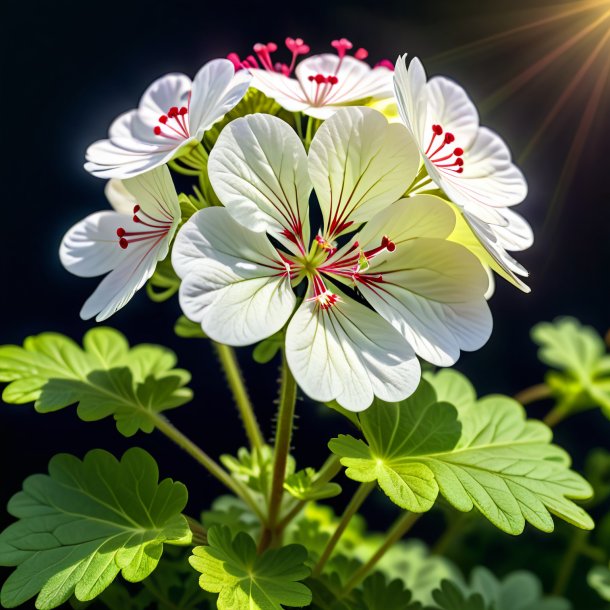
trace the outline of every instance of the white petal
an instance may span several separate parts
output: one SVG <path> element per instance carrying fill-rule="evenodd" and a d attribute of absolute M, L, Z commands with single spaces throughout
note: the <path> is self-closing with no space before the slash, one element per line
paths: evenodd
<path fill-rule="evenodd" d="M 161 77 L 153 82 L 146 90 L 142 96 L 138 109 L 138 115 L 141 120 L 149 126 L 151 135 L 153 126 L 158 124 L 158 120 L 161 115 L 165 115 L 171 107 L 175 106 L 179 108 L 183 106 L 187 106 L 189 93 L 192 85 L 189 77 L 180 73 L 171 73 Z"/>
<path fill-rule="evenodd" d="M 291 112 L 296 112 L 304 110 L 309 107 L 309 103 L 301 86 L 297 80 L 286 76 L 283 74 L 260 69 L 251 69 L 253 77 L 251 85 L 269 97 L 273 99 L 284 108 Z"/>
<path fill-rule="evenodd" d="M 268 231 L 296 253 L 295 245 L 282 236 L 284 229 L 297 236 L 303 248 L 307 246 L 309 236 L 308 209 L 311 185 L 307 171 L 307 160 L 305 151 L 299 138 L 287 123 L 276 117 L 263 114 L 255 114 L 233 120 L 221 133 L 209 157 L 208 170 L 211 183 L 219 198 L 236 220 L 254 231 Z"/>
<path fill-rule="evenodd" d="M 221 207 L 211 207 L 197 212 L 183 225 L 176 238 L 172 253 L 172 264 L 177 274 L 182 278 L 198 267 L 202 260 L 213 259 L 222 262 L 225 266 L 248 270 L 261 269 L 259 275 L 274 274 L 284 269 L 285 265 L 265 234 L 252 231 L 235 221 L 226 209 Z"/>
<path fill-rule="evenodd" d="M 244 96 L 248 88 L 252 77 L 248 71 L 242 70 L 236 73 L 233 65 L 228 59 L 216 59 L 205 64 L 198 72 L 193 82 L 192 91 L 189 107 L 189 120 L 190 134 L 198 139 L 202 137 L 204 132 L 239 103 Z"/>
<path fill-rule="evenodd" d="M 453 81 L 443 77 L 434 77 L 427 83 L 428 109 L 426 130 L 429 139 L 432 135 L 431 124 L 440 124 L 445 132 L 451 132 L 456 138 L 454 146 L 459 146 L 465 149 L 469 149 L 477 134 L 479 126 L 479 116 L 475 106 L 463 88 Z M 427 136 L 424 132 L 424 142 Z"/>
<path fill-rule="evenodd" d="M 415 143 L 404 126 L 397 124 L 389 124 L 382 114 L 370 108 L 352 107 L 339 110 L 319 128 L 311 144 L 309 155 L 309 171 L 324 218 L 325 235 L 330 238 L 336 237 L 345 231 L 345 223 L 355 223 L 347 230 L 354 230 L 358 224 L 370 219 L 377 212 L 396 201 L 404 193 L 416 174 L 419 164 L 419 154 Z"/>
<path fill-rule="evenodd" d="M 426 86 L 426 74 L 420 60 L 416 57 L 411 60 L 408 69 L 406 64 L 407 58 L 406 54 L 397 59 L 394 75 L 394 91 L 401 119 L 407 127 L 421 148 L 424 143 L 424 130 L 426 125 L 428 104 Z"/>
<path fill-rule="evenodd" d="M 164 144 L 157 145 L 146 143 L 130 138 L 116 138 L 112 140 L 102 140 L 94 143 L 87 149 L 85 169 L 97 177 L 125 179 L 145 173 L 168 162 L 180 152 L 182 148 L 191 144 L 192 140 L 182 140 L 177 146 Z"/>
<path fill-rule="evenodd" d="M 249 345 L 272 335 L 280 330 L 288 320 L 294 308 L 296 301 L 288 276 L 270 275 L 269 269 L 253 266 L 247 268 L 227 265 L 212 259 L 204 259 L 183 278 L 180 288 L 180 305 L 186 316 L 192 320 L 200 323 L 204 332 L 214 340 L 233 346 Z"/>
<path fill-rule="evenodd" d="M 120 248 L 117 233 L 118 228 L 133 225 L 131 215 L 122 214 L 111 211 L 93 213 L 72 227 L 63 238 L 60 248 L 60 259 L 64 267 L 73 274 L 82 277 L 94 277 L 108 272 L 120 264 L 127 257 L 127 251 Z"/>
<path fill-rule="evenodd" d="M 354 411 L 361 411 L 369 407 L 375 395 L 384 401 L 397 401 L 406 398 L 417 388 L 420 377 L 420 366 L 407 342 L 386 322 L 374 312 L 342 294 L 330 284 L 329 289 L 340 295 L 341 300 L 329 309 L 321 309 L 314 302 L 305 300 L 294 315 L 288 326 L 286 340 L 286 355 L 291 370 L 300 386 L 312 399 L 325 402 L 335 399 L 344 408 Z"/>
<path fill-rule="evenodd" d="M 358 283 L 358 288 L 366 299 L 401 335 L 405 337 L 419 356 L 438 366 L 449 366 L 457 361 L 461 350 L 471 351 L 480 348 L 489 338 L 492 328 L 491 314 L 483 293 L 479 296 L 473 295 L 471 301 L 461 302 L 452 302 L 449 298 L 451 285 L 442 286 L 443 277 L 429 270 L 421 269 L 413 272 L 404 271 L 384 275 L 384 282 L 378 285 Z M 485 288 L 489 284 L 485 276 Z M 432 289 L 435 283 L 441 285 Z M 486 274 L 481 266 L 481 273 Z"/>
<path fill-rule="evenodd" d="M 181 217 L 181 212 L 177 194 L 169 170 L 166 165 L 151 170 L 145 174 L 123 181 L 123 185 L 143 211 L 138 214 L 144 224 L 140 224 L 140 230 L 153 230 L 157 227 L 167 228 L 167 224 L 171 224 L 171 233 L 169 237 L 170 241 Z"/>
<path fill-rule="evenodd" d="M 532 229 L 528 222 L 522 216 L 510 209 L 504 209 L 500 212 L 506 219 L 508 223 L 506 226 L 493 226 L 492 229 L 498 239 L 498 243 L 506 249 L 510 251 L 520 251 L 525 250 L 532 246 L 534 241 L 534 237 Z"/>
<path fill-rule="evenodd" d="M 150 243 L 147 241 L 131 244 L 125 251 L 127 255 L 120 262 L 100 283 L 94 292 L 85 303 L 80 313 L 81 317 L 86 320 L 96 315 L 96 321 L 102 321 L 108 318 L 125 305 L 153 274 L 157 263 L 167 253 L 169 241 L 167 237 Z"/>
<path fill-rule="evenodd" d="M 392 98 L 392 72 L 386 68 L 371 68 L 367 63 L 350 56 L 345 56 L 342 60 L 336 54 L 322 54 L 308 57 L 298 65 L 295 71 L 295 75 L 301 86 L 310 105 L 310 109 L 305 113 L 318 118 L 327 119 L 339 107 L 367 101 L 372 98 Z M 333 85 L 324 84 L 320 85 L 308 79 L 319 74 L 327 76 L 333 75 L 337 77 L 337 83 Z"/>
<path fill-rule="evenodd" d="M 518 204 L 527 196 L 527 185 L 522 173 L 512 162 L 510 152 L 502 139 L 488 128 L 480 127 L 472 144 L 464 153 L 464 172 L 460 174 L 446 170 L 437 170 L 440 180 L 435 180 L 447 194 L 451 200 L 482 220 L 487 221 L 483 215 L 488 207 L 501 208 Z"/>
<path fill-rule="evenodd" d="M 123 214 L 132 215 L 134 206 L 137 204 L 132 194 L 126 189 L 123 181 L 118 179 L 111 179 L 106 184 L 104 190 L 104 194 L 115 211 Z"/>

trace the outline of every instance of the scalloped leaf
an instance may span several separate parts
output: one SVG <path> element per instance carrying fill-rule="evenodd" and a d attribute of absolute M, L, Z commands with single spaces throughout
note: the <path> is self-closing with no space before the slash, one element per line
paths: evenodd
<path fill-rule="evenodd" d="M 139 430 L 151 433 L 155 426 L 154 414 L 180 406 L 192 400 L 192 391 L 184 386 L 191 380 L 188 371 L 174 368 L 177 358 L 172 351 L 157 345 L 142 344 L 131 348 L 122 333 L 107 327 L 97 327 L 87 332 L 83 339 L 83 348 L 62 334 L 46 333 L 26 338 L 22 347 L 11 345 L 0 346 L 0 381 L 10 383 L 3 391 L 3 398 L 7 403 L 20 404 L 34 402 L 36 411 L 44 413 L 55 411 L 78 403 L 77 414 L 83 421 L 95 421 L 113 415 L 118 430 L 125 436 L 131 436 Z"/>
<path fill-rule="evenodd" d="M 315 469 L 309 467 L 293 473 L 286 478 L 284 484 L 284 489 L 297 499 L 304 501 L 326 499 L 334 497 L 340 494 L 342 490 L 339 484 L 331 482 L 322 482 L 316 481 L 318 474 Z"/>
<path fill-rule="evenodd" d="M 390 499 L 404 509 L 421 513 L 431 509 L 440 493 L 459 511 L 468 512 L 475 507 L 497 527 L 510 534 L 520 534 L 527 522 L 548 533 L 554 529 L 553 514 L 582 529 L 592 529 L 593 522 L 587 513 L 570 500 L 590 498 L 592 491 L 590 485 L 579 475 L 571 470 L 569 454 L 551 443 L 552 434 L 549 428 L 537 420 L 526 420 L 524 408 L 512 399 L 498 395 L 488 396 L 475 403 L 455 405 L 439 401 L 431 383 L 423 381 L 417 391 L 400 404 L 377 403 L 359 415 L 365 441 L 344 434 L 330 441 L 329 446 L 347 468 L 346 475 L 359 482 L 377 482 Z"/>
<path fill-rule="evenodd" d="M 546 382 L 551 389 L 558 402 L 558 407 L 564 411 L 569 412 L 599 406 L 608 418 L 610 415 L 610 357 L 607 353 L 604 341 L 592 327 L 582 325 L 575 318 L 558 318 L 552 323 L 540 323 L 531 330 L 532 339 L 540 346 L 538 357 L 544 363 L 557 370 L 548 372 Z"/>
<path fill-rule="evenodd" d="M 229 529 L 224 527 L 213 527 L 208 532 L 208 546 L 195 547 L 189 561 L 194 569 L 202 573 L 198 582 L 205 591 L 219 594 L 217 604 L 219 610 L 281 610 L 285 607 L 304 607 L 310 604 L 312 598 L 310 590 L 300 582 L 309 576 L 310 571 L 304 564 L 308 553 L 301 545 L 289 545 L 276 550 L 269 550 L 257 556 L 256 545 L 253 539 L 245 533 L 239 533 L 233 538 Z"/>
<path fill-rule="evenodd" d="M 187 503 L 187 491 L 184 485 L 168 479 L 160 481 L 156 461 L 146 452 L 138 447 L 127 451 L 119 461 L 106 451 L 97 449 L 89 452 L 82 461 L 72 455 L 58 454 L 49 462 L 49 475 L 34 475 L 25 480 L 22 491 L 13 496 L 8 505 L 9 512 L 19 519 L 0 534 L 0 565 L 17 567 L 2 586 L 0 598 L 3 607 L 14 607 L 37 595 L 36 607 L 45 610 L 57 607 L 74 595 L 81 601 L 91 600 L 107 588 L 119 573 L 129 582 L 138 582 L 150 575 L 161 558 L 164 543 L 182 545 L 190 543 L 192 537 L 187 521 L 181 513 Z"/>

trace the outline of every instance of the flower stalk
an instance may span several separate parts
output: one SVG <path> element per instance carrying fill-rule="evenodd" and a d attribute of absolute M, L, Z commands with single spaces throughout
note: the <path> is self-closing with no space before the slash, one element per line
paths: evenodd
<path fill-rule="evenodd" d="M 253 409 L 234 349 L 224 344 L 213 342 L 216 353 L 224 372 L 247 435 L 250 445 L 252 449 L 261 449 L 265 443 L 263 436 Z"/>

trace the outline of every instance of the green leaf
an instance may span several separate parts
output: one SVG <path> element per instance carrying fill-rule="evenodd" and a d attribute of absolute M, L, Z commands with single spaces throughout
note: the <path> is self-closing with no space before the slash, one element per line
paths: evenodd
<path fill-rule="evenodd" d="M 285 480 L 284 485 L 284 489 L 297 499 L 304 501 L 326 499 L 337 496 L 341 493 L 341 488 L 339 484 L 331 482 L 315 482 L 319 474 L 312 468 L 307 468 L 289 475 Z"/>
<path fill-rule="evenodd" d="M 202 519 L 205 528 L 209 529 L 215 526 L 224 526 L 228 527 L 233 535 L 243 531 L 256 539 L 260 532 L 260 520 L 242 500 L 233 496 L 225 495 L 217 498 L 213 503 L 210 510 L 203 512 Z"/>
<path fill-rule="evenodd" d="M 422 610 L 422 606 L 417 602 L 413 601 L 411 593 L 405 589 L 402 582 L 398 579 L 387 582 L 385 577 L 381 572 L 376 572 L 367 578 L 362 584 L 362 588 L 354 592 L 355 603 L 354 610 Z"/>
<path fill-rule="evenodd" d="M 610 570 L 605 566 L 598 565 L 593 567 L 588 573 L 587 578 L 587 582 L 591 588 L 595 590 L 600 597 L 606 601 L 610 601 Z"/>
<path fill-rule="evenodd" d="M 496 610 L 486 604 L 481 594 L 475 593 L 470 596 L 462 591 L 458 585 L 445 579 L 441 584 L 440 589 L 433 592 L 433 599 L 437 606 L 427 610 Z"/>
<path fill-rule="evenodd" d="M 476 508 L 501 530 L 511 534 L 521 534 L 527 521 L 542 531 L 554 530 L 553 514 L 583 529 L 592 529 L 593 522 L 587 513 L 570 500 L 590 498 L 592 491 L 589 484 L 578 474 L 570 470 L 570 458 L 563 450 L 551 443 L 552 434 L 548 427 L 536 420 L 526 420 L 524 408 L 512 399 L 497 395 L 486 397 L 473 404 L 454 405 L 438 401 L 432 385 L 423 380 L 417 392 L 399 404 L 376 403 L 360 415 L 365 442 L 343 434 L 329 443 L 331 450 L 340 456 L 348 477 L 360 482 L 376 481 L 392 501 L 406 510 L 424 513 L 432 508 L 440 492 L 452 506 L 465 513 Z"/>
<path fill-rule="evenodd" d="M 524 571 L 513 572 L 501 580 L 484 567 L 476 567 L 471 576 L 470 591 L 481 595 L 487 605 L 496 610 L 571 610 L 571 605 L 567 600 L 557 597 L 545 597 L 540 580 L 532 573 Z"/>
<path fill-rule="evenodd" d="M 253 539 L 245 533 L 240 533 L 233 539 L 229 528 L 215 527 L 209 530 L 208 537 L 209 546 L 194 548 L 190 561 L 193 568 L 201 573 L 199 583 L 202 589 L 219 595 L 217 603 L 219 610 L 282 610 L 283 606 L 294 607 L 304 607 L 310 604 L 312 597 L 310 591 L 301 581 L 309 576 L 309 569 L 303 565 L 308 553 L 301 545 L 291 545 L 275 550 L 269 550 L 259 556 Z"/>
<path fill-rule="evenodd" d="M 114 417 L 118 429 L 124 436 L 131 436 L 139 430 L 150 433 L 155 427 L 154 414 L 183 405 L 192 399 L 192 391 L 184 386 L 191 380 L 188 371 L 174 368 L 177 360 L 173 352 L 160 346 L 144 344 L 131 348 L 122 334 L 111 328 L 99 327 L 86 332 L 83 341 L 84 350 L 67 337 L 54 333 L 46 333 L 26 338 L 23 347 L 9 345 L 0 347 L 0 381 L 10 382 L 3 392 L 3 398 L 7 403 L 21 404 L 34 401 L 36 410 L 43 413 L 55 411 L 78 403 L 77 415 L 84 421 L 95 421 L 110 416 Z"/>
<path fill-rule="evenodd" d="M 177 336 L 184 338 L 199 338 L 204 339 L 208 338 L 201 328 L 201 326 L 182 315 L 179 317 L 174 326 L 174 331 Z"/>
<path fill-rule="evenodd" d="M 581 325 L 578 321 L 572 318 L 558 318 L 552 323 L 541 323 L 532 328 L 532 338 L 540 347 L 538 355 L 542 362 L 558 370 L 549 372 L 546 377 L 546 382 L 558 402 L 558 408 L 566 413 L 598 406 L 603 410 L 606 416 L 610 418 L 610 357 L 607 353 L 604 341 L 593 328 Z"/>
<path fill-rule="evenodd" d="M 186 520 L 180 513 L 186 505 L 187 493 L 185 486 L 168 479 L 158 482 L 158 468 L 153 458 L 141 448 L 131 448 L 119 461 L 104 450 L 92 450 L 81 460 L 66 454 L 57 455 L 49 462 L 49 475 L 33 475 L 24 482 L 23 489 L 9 501 L 8 511 L 19 520 L 0 534 L 0 565 L 17 567 L 4 584 L 0 597 L 3 607 L 15 607 L 37 594 L 36 607 L 43 610 L 56 607 L 74 595 L 81 601 L 91 600 L 102 592 L 120 572 L 127 581 L 136 582 L 143 580 L 155 569 L 162 554 L 164 543 L 181 545 L 190 543 L 191 533 Z"/>
<path fill-rule="evenodd" d="M 436 373 L 428 372 L 424 373 L 424 377 L 433 387 L 438 402 L 447 402 L 453 405 L 460 410 L 464 410 L 476 403 L 477 396 L 474 388 L 470 381 L 463 375 L 452 369 L 442 369 Z"/>
<path fill-rule="evenodd" d="M 252 356 L 255 361 L 260 364 L 265 364 L 271 361 L 282 347 L 285 339 L 283 330 L 262 341 L 254 348 Z"/>

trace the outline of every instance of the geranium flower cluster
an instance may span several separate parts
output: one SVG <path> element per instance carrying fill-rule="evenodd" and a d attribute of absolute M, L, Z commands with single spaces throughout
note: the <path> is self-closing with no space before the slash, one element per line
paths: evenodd
<path fill-rule="evenodd" d="M 183 312 L 215 341 L 235 346 L 252 344 L 283 332 L 287 362 L 301 389 L 316 401 L 335 401 L 352 412 L 368 408 L 375 397 L 388 401 L 401 401 L 418 387 L 421 358 L 439 367 L 454 364 L 461 352 L 479 349 L 491 335 L 492 320 L 487 300 L 492 291 L 491 268 L 527 292 L 521 277 L 528 274 L 509 252 L 528 249 L 534 239 L 527 221 L 509 208 L 525 199 L 527 186 L 501 137 L 479 124 L 478 112 L 465 91 L 453 81 L 439 76 L 428 79 L 420 60 L 401 55 L 394 64 L 383 59 L 373 67 L 365 61 L 369 53 L 343 38 L 332 42 L 334 53 L 312 54 L 302 39 L 286 38 L 288 62 L 275 61 L 276 43 L 258 44 L 244 60 L 235 53 L 205 64 L 192 81 L 181 73 L 158 78 L 144 93 L 138 107 L 116 118 L 107 138 L 88 147 L 86 170 L 107 179 L 106 195 L 114 211 L 94 212 L 67 232 L 59 252 L 65 268 L 82 277 L 106 275 L 81 311 L 81 317 L 104 320 L 123 307 L 154 273 L 158 262 L 168 257 L 180 281 L 179 298 Z M 179 171 L 184 165 L 214 192 L 215 201 L 198 200 L 202 209 L 184 219 L 170 170 Z M 277 113 L 254 112 L 244 98 L 254 93 Z M 223 127 L 210 150 L 201 144 L 206 132 Z"/>

